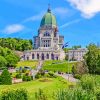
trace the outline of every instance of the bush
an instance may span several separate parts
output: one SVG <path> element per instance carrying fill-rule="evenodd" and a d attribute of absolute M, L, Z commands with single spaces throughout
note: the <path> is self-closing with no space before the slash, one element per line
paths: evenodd
<path fill-rule="evenodd" d="M 2 81 L 1 75 L 0 78 L 0 85 Z"/>
<path fill-rule="evenodd" d="M 60 90 L 56 92 L 55 96 L 55 100 L 96 100 L 95 94 L 94 96 L 93 94 L 88 92 L 81 89 L 67 89 L 69 90 L 65 89 L 67 90 Z"/>
<path fill-rule="evenodd" d="M 49 74 L 51 78 L 55 78 L 58 77 L 54 74 L 55 73 L 51 71 L 47 74 Z"/>
<path fill-rule="evenodd" d="M 16 90 L 7 90 L 2 92 L 1 95 L 1 100 L 28 100 L 28 95 L 26 90 L 22 89 L 18 89 Z"/>
<path fill-rule="evenodd" d="M 21 73 L 17 73 L 15 77 L 19 79 L 21 78 Z"/>
<path fill-rule="evenodd" d="M 83 89 L 91 91 L 94 91 L 94 88 L 96 83 L 95 82 L 95 78 L 93 76 L 89 75 L 84 75 L 83 77 L 82 75 L 81 81 L 81 85 Z"/>
<path fill-rule="evenodd" d="M 38 79 L 42 77 L 40 73 L 37 73 L 35 76 L 36 79 Z"/>
<path fill-rule="evenodd" d="M 75 73 L 74 78 L 79 79 L 81 79 L 82 76 L 80 74 L 76 74 Z"/>
<path fill-rule="evenodd" d="M 6 69 L 4 69 L 1 75 L 1 84 L 6 85 L 11 85 L 12 83 L 12 79 L 10 74 L 8 70 Z"/>
<path fill-rule="evenodd" d="M 88 69 L 85 63 L 86 62 L 81 61 L 83 62 L 78 62 L 75 67 L 74 65 L 72 68 L 72 73 L 75 74 L 73 75 L 78 74 L 82 75 L 88 73 Z"/>
<path fill-rule="evenodd" d="M 37 92 L 35 92 L 35 99 L 38 100 L 47 100 L 47 96 L 45 94 L 42 89 L 38 89 L 40 90 Z"/>
<path fill-rule="evenodd" d="M 25 81 L 31 81 L 32 79 L 32 77 L 31 76 L 23 75 L 23 76 L 22 80 Z"/>
<path fill-rule="evenodd" d="M 94 91 L 94 92 L 96 96 L 97 100 L 100 100 L 100 87 L 96 87 Z"/>

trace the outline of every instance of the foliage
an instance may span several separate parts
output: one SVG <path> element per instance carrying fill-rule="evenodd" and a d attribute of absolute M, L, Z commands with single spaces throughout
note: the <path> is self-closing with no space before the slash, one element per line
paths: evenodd
<path fill-rule="evenodd" d="M 88 73 L 88 69 L 84 61 L 80 62 L 78 62 L 75 67 L 75 64 L 72 68 L 72 72 L 75 78 L 80 79 L 82 75 Z"/>
<path fill-rule="evenodd" d="M 85 58 L 85 60 L 89 70 L 89 73 L 96 74 L 94 73 L 100 74 L 100 51 L 98 47 L 94 44 L 90 44 L 88 47 L 88 51 L 84 58 Z"/>
<path fill-rule="evenodd" d="M 94 96 L 93 94 L 88 92 L 81 89 L 64 89 L 62 90 L 58 90 L 57 94 L 56 92 L 55 95 L 55 100 L 96 100 L 95 94 Z"/>
<path fill-rule="evenodd" d="M 23 81 L 31 81 L 32 79 L 32 77 L 24 74 L 22 78 Z"/>
<path fill-rule="evenodd" d="M 22 89 L 18 89 L 16 90 L 7 90 L 2 92 L 1 96 L 1 100 L 28 100 L 28 94 L 26 90 Z"/>
<path fill-rule="evenodd" d="M 46 95 L 41 88 L 40 90 L 39 88 L 38 92 L 35 92 L 35 99 L 38 100 L 48 100 Z"/>
<path fill-rule="evenodd" d="M 18 56 L 13 54 L 10 54 L 5 57 L 7 61 L 7 66 L 10 67 L 16 67 L 16 63 L 19 61 L 19 57 Z"/>
<path fill-rule="evenodd" d="M 79 79 L 81 79 L 82 76 L 80 74 L 76 74 L 75 73 L 74 78 Z"/>
<path fill-rule="evenodd" d="M 76 49 L 81 48 L 81 45 L 75 45 L 77 46 L 73 46 L 72 49 Z"/>
<path fill-rule="evenodd" d="M 82 75 L 81 81 L 81 85 L 83 89 L 90 91 L 94 91 L 94 88 L 96 84 L 95 82 L 95 78 L 93 76 L 89 75 L 84 75 L 83 77 Z"/>
<path fill-rule="evenodd" d="M 48 71 L 49 77 L 54 78 L 58 77 L 53 73 L 55 72 L 50 71 L 49 73 Z"/>
<path fill-rule="evenodd" d="M 64 49 L 65 53 L 68 53 L 69 50 L 71 50 L 71 48 L 64 48 L 63 51 Z"/>
<path fill-rule="evenodd" d="M 18 38 L 0 38 L 0 46 L 10 48 L 8 49 L 20 51 L 28 50 L 32 49 L 32 40 L 26 40 Z"/>
<path fill-rule="evenodd" d="M 5 58 L 2 56 L 0 56 L 0 69 L 5 68 L 7 66 L 7 62 Z"/>
<path fill-rule="evenodd" d="M 1 84 L 7 85 L 11 85 L 12 83 L 12 79 L 10 74 L 8 70 L 6 69 L 4 69 L 1 75 Z"/>
<path fill-rule="evenodd" d="M 0 85 L 2 81 L 1 75 L 0 78 Z"/>
<path fill-rule="evenodd" d="M 14 52 L 7 48 L 0 47 L 0 57 L 2 58 L 0 59 L 1 61 L 0 61 L 2 67 L 15 67 L 17 62 L 20 60 L 19 57 Z M 1 57 L 2 55 L 3 57 Z M 3 58 L 3 57 L 5 57 Z M 5 59 L 4 59 L 5 58 Z M 5 66 L 4 66 L 5 65 Z"/>
<path fill-rule="evenodd" d="M 21 77 L 21 73 L 17 73 L 15 77 L 18 79 L 22 78 Z"/>

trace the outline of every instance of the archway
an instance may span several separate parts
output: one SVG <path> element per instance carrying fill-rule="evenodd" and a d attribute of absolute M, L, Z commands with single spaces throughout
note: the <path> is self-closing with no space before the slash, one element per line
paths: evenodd
<path fill-rule="evenodd" d="M 54 60 L 54 54 L 52 52 L 51 57 L 51 59 Z"/>
<path fill-rule="evenodd" d="M 32 59 L 34 59 L 34 54 L 32 54 Z"/>
<path fill-rule="evenodd" d="M 44 60 L 44 54 L 42 52 L 41 59 L 42 60 Z"/>
<path fill-rule="evenodd" d="M 37 59 L 39 59 L 39 54 L 37 54 Z"/>
<path fill-rule="evenodd" d="M 45 55 L 48 57 L 45 58 L 49 59 L 49 54 Z"/>

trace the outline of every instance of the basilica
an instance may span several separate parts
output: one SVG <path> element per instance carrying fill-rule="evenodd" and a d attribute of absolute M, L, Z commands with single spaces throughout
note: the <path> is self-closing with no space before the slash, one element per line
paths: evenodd
<path fill-rule="evenodd" d="M 61 36 L 59 33 L 57 23 L 56 18 L 52 13 L 50 7 L 49 7 L 46 13 L 43 17 L 41 21 L 40 26 L 38 30 L 38 35 L 34 37 L 33 36 L 34 42 L 34 47 L 33 45 L 34 49 L 32 50 L 24 51 L 23 56 L 23 60 L 64 60 L 65 58 L 65 54 L 62 48 L 64 41 L 64 36 Z"/>

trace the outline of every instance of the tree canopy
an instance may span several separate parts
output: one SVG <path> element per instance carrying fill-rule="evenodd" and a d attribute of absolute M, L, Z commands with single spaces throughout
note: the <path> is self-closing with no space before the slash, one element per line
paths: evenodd
<path fill-rule="evenodd" d="M 0 38 L 0 46 L 2 47 L 6 47 L 12 50 L 22 51 L 27 50 L 33 49 L 32 48 L 32 40 L 28 40 L 17 38 Z"/>
<path fill-rule="evenodd" d="M 88 49 L 88 51 L 84 58 L 85 58 L 86 63 L 88 67 L 90 73 L 96 73 L 100 74 L 100 50 L 95 44 L 91 44 L 87 47 Z"/>
<path fill-rule="evenodd" d="M 7 48 L 0 47 L 0 65 L 1 69 L 3 67 L 15 67 L 17 63 L 20 59 L 13 51 Z"/>

